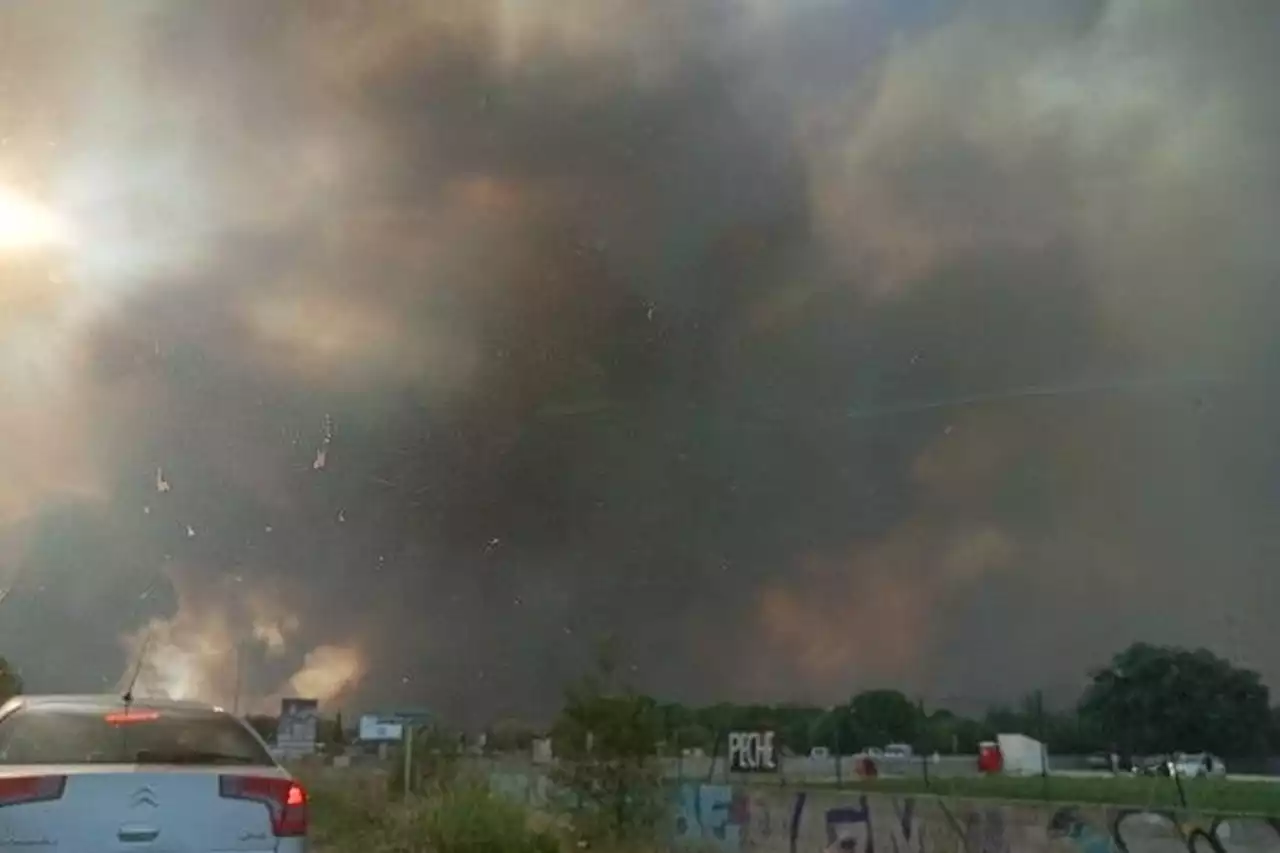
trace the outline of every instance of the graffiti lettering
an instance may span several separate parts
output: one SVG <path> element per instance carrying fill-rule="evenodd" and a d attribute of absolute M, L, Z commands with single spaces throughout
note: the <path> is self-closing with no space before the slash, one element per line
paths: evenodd
<path fill-rule="evenodd" d="M 1107 833 L 1087 823 L 1080 815 L 1076 807 L 1068 807 L 1057 810 L 1051 818 L 1047 830 L 1050 839 L 1063 838 L 1071 840 L 1081 853 L 1111 853 L 1112 849 L 1111 838 Z"/>
<path fill-rule="evenodd" d="M 798 841 L 802 818 L 807 798 L 806 792 L 799 792 L 796 796 L 793 807 L 790 824 L 789 847 L 790 853 L 797 853 L 798 847 Z"/>
<path fill-rule="evenodd" d="M 735 772 L 776 772 L 778 768 L 774 744 L 775 733 L 771 731 L 761 732 L 730 732 L 728 736 L 728 756 L 731 770 Z"/>
<path fill-rule="evenodd" d="M 1172 812 L 1130 809 L 1111 812 L 1103 825 L 1095 825 L 1084 819 L 1074 806 L 1055 811 L 1048 827 L 1049 839 L 1062 838 L 1070 840 L 1081 853 L 1109 853 L 1114 850 L 1124 853 L 1151 853 L 1158 851 L 1180 853 L 1280 853 L 1280 820 L 1242 817 L 1208 817 L 1180 816 Z"/>
<path fill-rule="evenodd" d="M 901 802 L 894 800 L 893 805 L 896 820 L 890 821 L 890 845 L 893 853 L 922 853 L 926 850 L 923 825 L 921 825 L 917 817 L 915 800 L 911 798 L 905 798 Z"/>
<path fill-rule="evenodd" d="M 935 834 L 929 832 L 928 821 L 923 819 L 922 805 L 930 805 L 945 812 L 945 806 L 937 800 L 908 798 L 870 798 L 860 795 L 852 802 L 820 810 L 821 823 L 811 829 L 821 831 L 821 846 L 816 848 L 819 853 L 933 853 L 945 849 L 948 840 L 965 853 L 1009 853 L 1011 848 L 1006 839 L 1004 814 L 996 806 L 964 813 L 958 821 L 947 812 L 945 823 L 939 814 L 937 829 L 946 826 Z M 801 839 L 814 837 L 801 832 L 805 807 L 813 805 L 813 799 L 802 793 L 797 796 L 790 822 L 791 853 L 806 853 L 800 849 Z"/>
<path fill-rule="evenodd" d="M 1008 849 L 1005 834 L 1005 823 L 1003 813 L 997 808 L 988 807 L 980 811 L 971 811 L 965 815 L 965 850 L 971 853 L 1007 853 Z"/>
<path fill-rule="evenodd" d="M 693 844 L 710 845 L 725 851 L 736 851 L 741 848 L 742 821 L 746 800 L 737 801 L 744 805 L 735 808 L 735 794 L 730 786 L 707 784 L 686 784 L 679 787 L 676 808 L 674 840 L 676 844 Z"/>
<path fill-rule="evenodd" d="M 872 831 L 870 810 L 867 803 L 867 799 L 865 795 L 859 797 L 857 806 L 828 809 L 825 814 L 825 821 L 827 845 L 824 849 L 824 853 L 874 853 L 874 844 Z"/>
<path fill-rule="evenodd" d="M 1057 808 L 1044 829 L 1026 826 L 1027 817 L 1036 814 L 1036 805 L 979 805 L 931 797 L 901 798 L 834 791 L 789 793 L 775 788 L 735 788 L 724 784 L 687 783 L 671 789 L 672 846 L 728 853 L 953 853 L 1005 853 L 1028 850 L 1066 850 L 1076 853 L 1280 853 L 1280 820 L 1249 817 L 1184 814 L 1178 812 L 1079 806 Z M 494 772 L 488 780 L 494 793 L 539 808 L 553 807 L 549 800 L 559 795 L 544 775 Z M 1020 834 L 1027 827 L 1035 834 Z"/>
<path fill-rule="evenodd" d="M 1209 835 L 1217 841 L 1221 847 L 1229 851 L 1238 850 L 1242 851 L 1247 850 L 1256 853 L 1280 853 L 1280 819 L 1233 817 L 1217 817 L 1210 822 Z"/>
<path fill-rule="evenodd" d="M 1130 853 L 1130 844 L 1146 849 L 1158 845 L 1175 849 L 1184 848 L 1190 853 L 1225 853 L 1219 842 L 1202 827 L 1191 821 L 1184 821 L 1172 812 L 1134 809 L 1127 809 L 1116 812 L 1112 822 L 1112 835 L 1116 848 L 1122 853 Z"/>
<path fill-rule="evenodd" d="M 865 795 L 860 795 L 853 803 L 821 810 L 822 853 L 876 853 L 876 839 L 872 810 Z M 915 800 L 907 799 L 891 801 L 893 819 L 885 821 L 881 831 L 887 830 L 880 840 L 887 853 L 921 853 L 925 850 L 923 828 L 919 822 Z M 796 796 L 789 820 L 790 853 L 800 853 L 799 847 L 805 807 L 810 801 L 804 792 Z"/>
<path fill-rule="evenodd" d="M 744 828 L 742 837 L 744 848 L 766 843 L 772 838 L 774 831 L 774 823 L 767 800 L 754 796 L 749 798 L 744 794 L 735 797 L 734 806 L 735 822 Z M 779 823 L 784 827 L 787 823 L 786 816 L 780 816 Z"/>

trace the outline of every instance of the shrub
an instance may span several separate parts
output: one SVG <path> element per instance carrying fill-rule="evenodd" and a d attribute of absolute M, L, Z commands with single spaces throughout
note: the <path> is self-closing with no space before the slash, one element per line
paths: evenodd
<path fill-rule="evenodd" d="M 660 726 L 654 701 L 613 683 L 615 666 L 607 647 L 601 654 L 598 671 L 567 690 L 566 703 L 553 729 L 552 737 L 559 760 L 551 779 L 563 792 L 568 816 L 579 839 L 594 847 L 622 843 L 645 843 L 653 839 L 666 811 L 660 772 L 654 760 Z"/>
<path fill-rule="evenodd" d="M 475 784 L 461 783 L 433 788 L 423 796 L 391 800 L 381 786 L 317 786 L 311 790 L 312 837 L 315 847 L 331 853 L 559 853 L 559 842 L 554 834 L 533 827 L 526 809 L 490 794 L 486 788 Z"/>
<path fill-rule="evenodd" d="M 410 810 L 409 828 L 413 829 L 412 836 L 422 838 L 429 849 L 438 853 L 559 853 L 559 843 L 552 834 L 530 828 L 528 812 L 523 808 L 493 795 L 484 787 L 477 784 L 458 784 L 442 790 L 436 796 L 426 799 L 422 807 Z"/>
<path fill-rule="evenodd" d="M 415 730 L 410 783 L 414 792 L 422 792 L 430 788 L 437 788 L 451 784 L 458 776 L 460 758 L 457 739 L 436 729 Z M 398 797 L 404 795 L 404 746 L 397 745 L 390 754 L 392 771 L 387 774 L 388 792 Z"/>

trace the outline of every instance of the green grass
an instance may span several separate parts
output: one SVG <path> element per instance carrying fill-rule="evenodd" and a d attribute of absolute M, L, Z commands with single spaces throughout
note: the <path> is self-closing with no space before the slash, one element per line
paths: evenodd
<path fill-rule="evenodd" d="M 1074 777 L 942 777 L 925 782 L 922 778 L 883 778 L 874 780 L 856 779 L 843 782 L 842 789 L 901 795 L 915 794 L 1016 801 L 1037 801 L 1176 809 L 1183 807 L 1177 786 L 1173 779 L 1154 777 L 1079 778 Z M 1280 817 L 1280 782 L 1252 782 L 1217 779 L 1191 779 L 1181 781 L 1187 808 L 1199 811 L 1249 814 Z M 810 790 L 829 790 L 838 787 L 833 783 L 797 783 L 787 787 Z"/>

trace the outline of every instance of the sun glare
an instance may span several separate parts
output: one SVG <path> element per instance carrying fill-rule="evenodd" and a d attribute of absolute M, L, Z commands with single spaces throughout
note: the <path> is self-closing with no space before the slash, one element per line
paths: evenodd
<path fill-rule="evenodd" d="M 53 211 L 0 185 L 0 254 L 11 253 L 43 249 L 63 243 L 67 238 L 65 226 Z"/>

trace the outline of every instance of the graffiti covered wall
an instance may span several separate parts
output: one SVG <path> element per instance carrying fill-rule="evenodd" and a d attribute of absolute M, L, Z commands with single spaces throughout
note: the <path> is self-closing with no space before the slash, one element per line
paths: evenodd
<path fill-rule="evenodd" d="M 686 782 L 671 789 L 671 848 L 722 853 L 1280 853 L 1280 820 L 1096 807 L 998 803 L 937 797 L 899 797 L 850 791 L 780 789 Z M 544 776 L 503 773 L 490 775 L 492 790 L 536 808 L 546 806 L 553 794 Z"/>
<path fill-rule="evenodd" d="M 1006 804 L 935 797 L 901 797 L 838 791 L 778 791 L 693 783 L 681 785 L 675 811 L 674 846 L 693 846 L 733 853 L 756 851 L 763 853 L 1280 853 L 1280 822 L 1256 818 L 1180 815 L 1142 810 L 1047 806 L 1040 804 Z"/>
<path fill-rule="evenodd" d="M 1008 808 L 996 806 L 967 806 L 931 798 L 894 798 L 848 792 L 788 792 L 731 788 L 724 785 L 682 785 L 676 813 L 674 839 L 676 846 L 693 843 L 733 853 L 745 850 L 774 851 L 781 853 L 939 853 L 954 850 L 970 853 L 1005 853 L 1026 848 L 1020 843 L 1029 828 L 1016 825 Z"/>

